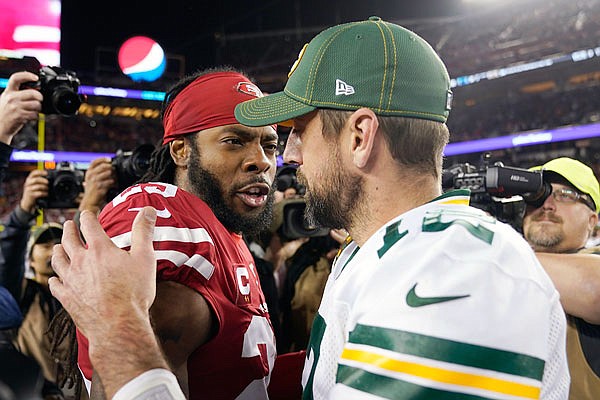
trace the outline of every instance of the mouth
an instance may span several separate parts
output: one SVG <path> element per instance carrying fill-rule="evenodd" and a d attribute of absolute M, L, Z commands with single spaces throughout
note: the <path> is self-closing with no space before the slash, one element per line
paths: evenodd
<path fill-rule="evenodd" d="M 248 185 L 237 191 L 236 195 L 247 207 L 254 208 L 264 207 L 267 202 L 268 195 L 270 191 L 269 185 L 265 183 L 253 183 L 255 184 Z"/>
<path fill-rule="evenodd" d="M 545 214 L 542 214 L 532 220 L 535 222 L 546 223 L 560 223 L 561 221 L 557 218 L 554 216 L 549 215 Z"/>

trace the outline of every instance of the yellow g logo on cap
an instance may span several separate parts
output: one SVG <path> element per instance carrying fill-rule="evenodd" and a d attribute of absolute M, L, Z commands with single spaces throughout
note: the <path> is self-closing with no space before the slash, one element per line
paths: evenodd
<path fill-rule="evenodd" d="M 297 59 L 292 66 L 289 73 L 288 74 L 288 79 L 296 69 L 305 52 L 308 45 L 308 43 L 306 43 L 301 50 L 299 54 Z"/>

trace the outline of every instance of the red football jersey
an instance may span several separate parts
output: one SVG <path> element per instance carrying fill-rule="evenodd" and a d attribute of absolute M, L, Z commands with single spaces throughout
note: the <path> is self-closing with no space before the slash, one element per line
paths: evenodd
<path fill-rule="evenodd" d="M 154 235 L 154 247 L 157 260 L 157 281 L 174 281 L 192 288 L 202 295 L 210 305 L 217 319 L 218 329 L 216 336 L 193 352 L 187 360 L 190 398 L 214 399 L 223 398 L 256 399 L 267 398 L 267 387 L 276 354 L 274 337 L 265 301 L 251 254 L 241 236 L 228 231 L 218 220 L 206 203 L 195 196 L 172 185 L 161 183 L 147 183 L 129 187 L 103 209 L 99 219 L 103 227 L 114 243 L 127 250 L 131 243 L 131 227 L 138 210 L 145 206 L 153 206 L 157 211 L 157 220 Z M 92 373 L 87 352 L 87 340 L 78 334 L 79 350 L 79 365 L 87 379 L 91 379 Z"/>

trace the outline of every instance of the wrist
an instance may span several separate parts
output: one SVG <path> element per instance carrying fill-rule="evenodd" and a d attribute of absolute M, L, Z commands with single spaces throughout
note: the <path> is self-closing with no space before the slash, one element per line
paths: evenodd
<path fill-rule="evenodd" d="M 20 208 L 26 213 L 34 216 L 37 214 L 38 208 L 35 202 L 35 201 L 31 204 L 21 202 L 19 205 Z"/>
<path fill-rule="evenodd" d="M 86 205 L 88 204 L 81 203 L 78 208 L 79 212 L 84 211 L 86 210 L 94 213 L 97 214 L 99 213 L 100 209 L 98 206 Z"/>
<path fill-rule="evenodd" d="M 113 318 L 99 331 L 87 332 L 90 345 L 89 350 L 90 359 L 94 368 L 98 373 L 105 387 L 107 395 L 111 398 L 118 389 L 132 379 L 146 371 L 158 368 L 169 369 L 151 326 L 148 313 L 134 310 L 129 314 Z"/>
<path fill-rule="evenodd" d="M 7 130 L 4 126 L 0 125 L 0 135 L 0 142 L 5 144 L 10 145 L 14 136 L 14 134 L 9 134 L 4 132 Z"/>
<path fill-rule="evenodd" d="M 24 225 L 28 225 L 38 214 L 40 210 L 36 207 L 35 206 L 32 210 L 28 210 L 24 208 L 20 205 L 18 205 L 15 209 L 15 215 L 17 219 L 20 223 Z"/>

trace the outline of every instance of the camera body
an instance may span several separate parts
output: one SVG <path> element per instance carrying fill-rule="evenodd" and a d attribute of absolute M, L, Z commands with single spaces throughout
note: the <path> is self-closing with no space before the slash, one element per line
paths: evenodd
<path fill-rule="evenodd" d="M 330 229 L 309 225 L 304 217 L 306 205 L 305 200 L 301 198 L 295 199 L 285 199 L 280 202 L 282 208 L 281 212 L 282 216 L 281 231 L 281 235 L 289 240 L 306 237 L 313 237 L 328 236 Z"/>
<path fill-rule="evenodd" d="M 442 186 L 444 191 L 454 189 L 469 189 L 471 193 L 471 205 L 481 209 L 495 216 L 500 221 L 509 223 L 519 231 L 526 203 L 535 207 L 540 207 L 551 193 L 552 189 L 551 185 L 544 181 L 542 171 L 530 171 L 525 169 L 505 166 L 499 162 L 491 166 L 485 164 L 479 168 L 467 163 L 454 165 L 442 171 Z"/>
<path fill-rule="evenodd" d="M 38 199 L 37 203 L 40 208 L 45 209 L 54 209 L 75 208 L 79 207 L 76 199 L 83 190 L 84 172 L 76 169 L 72 163 L 66 162 L 61 162 L 55 169 L 47 171 L 48 187 L 48 197 Z"/>
<path fill-rule="evenodd" d="M 117 188 L 113 191 L 109 191 L 108 195 L 111 199 L 128 187 L 134 184 L 146 173 L 149 168 L 152 154 L 156 147 L 150 144 L 142 144 L 132 151 L 124 151 L 120 148 L 111 160 L 112 165 L 117 179 Z"/>
<path fill-rule="evenodd" d="M 59 67 L 49 66 L 43 66 L 38 73 L 39 80 L 36 82 L 28 82 L 21 85 L 21 89 L 26 88 L 33 88 L 39 90 L 43 96 L 43 99 L 41 112 L 48 115 L 53 114 L 59 114 L 65 116 L 70 116 L 75 115 L 84 99 L 85 98 L 77 93 L 80 85 L 80 81 L 74 72 Z"/>
<path fill-rule="evenodd" d="M 276 177 L 276 189 L 281 192 L 283 192 L 290 187 L 295 189 L 297 193 L 301 195 L 305 193 L 305 187 L 298 182 L 296 175 L 297 165 L 293 165 L 285 165 L 277 170 Z"/>

